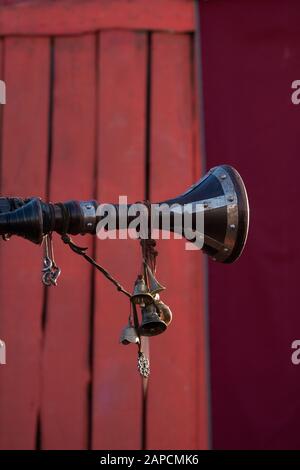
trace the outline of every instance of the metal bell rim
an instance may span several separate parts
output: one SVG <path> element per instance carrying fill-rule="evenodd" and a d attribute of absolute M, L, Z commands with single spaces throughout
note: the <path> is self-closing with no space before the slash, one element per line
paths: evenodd
<path fill-rule="evenodd" d="M 166 331 L 167 327 L 166 323 L 163 320 L 159 319 L 162 321 L 158 322 L 151 322 L 147 323 L 147 327 L 146 329 L 145 326 L 140 326 L 139 328 L 139 332 L 140 336 L 144 336 L 149 337 L 156 336 Z M 153 325 L 152 329 L 148 327 L 148 326 L 152 324 L 155 325 L 155 329 Z M 159 324 L 159 328 L 158 326 Z"/>
<path fill-rule="evenodd" d="M 122 329 L 121 334 L 119 339 L 119 343 L 124 345 L 135 344 L 139 343 L 139 338 L 136 329 L 131 325 L 127 325 Z M 126 330 L 133 330 L 133 331 L 135 334 L 135 341 L 131 341 L 126 338 Z M 127 337 L 129 337 L 128 334 Z"/>

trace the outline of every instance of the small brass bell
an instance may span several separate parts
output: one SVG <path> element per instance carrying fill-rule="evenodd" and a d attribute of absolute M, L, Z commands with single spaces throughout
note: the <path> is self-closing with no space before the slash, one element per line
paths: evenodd
<path fill-rule="evenodd" d="M 135 283 L 134 289 L 133 293 L 131 297 L 131 301 L 135 304 L 141 305 L 142 306 L 147 305 L 151 303 L 153 303 L 153 298 L 149 291 L 144 279 L 143 275 L 139 275 Z"/>
<path fill-rule="evenodd" d="M 142 322 L 139 329 L 139 334 L 142 336 L 154 336 L 163 333 L 167 327 L 166 323 L 162 320 L 157 312 L 156 306 L 152 303 L 153 304 L 146 305 L 142 310 Z"/>
<path fill-rule="evenodd" d="M 146 267 L 149 283 L 149 289 L 151 294 L 154 295 L 166 289 L 165 287 L 160 284 L 159 283 L 155 277 L 153 273 L 147 264 L 146 263 Z"/>
<path fill-rule="evenodd" d="M 167 305 L 163 302 L 160 300 L 155 300 L 155 304 L 159 312 L 162 319 L 166 324 L 167 326 L 171 323 L 172 319 L 172 312 L 168 305 Z"/>
<path fill-rule="evenodd" d="M 123 329 L 120 336 L 119 342 L 125 345 L 127 345 L 131 343 L 139 343 L 139 338 L 135 329 L 132 325 L 128 324 Z"/>

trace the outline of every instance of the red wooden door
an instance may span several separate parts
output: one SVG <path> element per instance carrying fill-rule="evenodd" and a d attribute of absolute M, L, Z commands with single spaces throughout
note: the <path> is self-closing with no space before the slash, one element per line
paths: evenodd
<path fill-rule="evenodd" d="M 64 0 L 55 2 L 0 2 L 0 70 L 7 87 L 7 104 L 2 107 L 1 132 L 1 195 L 36 196 L 55 201 L 96 198 L 101 201 L 116 202 L 119 195 L 126 194 L 131 202 L 150 196 L 153 201 L 175 196 L 198 178 L 201 170 L 195 85 L 194 49 L 195 27 L 195 2 L 191 0 L 149 0 L 81 1 Z M 7 344 L 7 365 L 0 367 L 0 448 L 5 449 L 102 449 L 139 449 L 146 422 L 148 448 L 208 448 L 208 397 L 205 334 L 204 268 L 202 254 L 184 250 L 182 240 L 159 241 L 158 275 L 161 282 L 167 286 L 166 302 L 172 306 L 174 321 L 165 334 L 151 340 L 151 374 L 147 415 L 143 416 L 141 383 L 136 370 L 136 350 L 118 345 L 119 330 L 127 320 L 128 304 L 114 289 L 79 258 L 75 257 L 57 237 L 55 241 L 56 259 L 63 271 L 58 287 L 45 290 L 40 281 L 42 249 L 17 238 L 0 245 L 0 336 Z M 84 241 L 104 265 L 130 289 L 140 263 L 138 242 L 127 240 L 96 241 L 87 236 Z"/>

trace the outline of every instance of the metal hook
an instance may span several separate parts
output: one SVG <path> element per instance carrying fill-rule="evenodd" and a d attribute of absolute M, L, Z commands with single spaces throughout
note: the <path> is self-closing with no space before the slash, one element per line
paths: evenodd
<path fill-rule="evenodd" d="M 47 287 L 52 285 L 57 286 L 57 280 L 61 273 L 60 268 L 56 264 L 54 258 L 54 254 L 53 247 L 52 238 L 51 234 L 47 234 L 44 238 L 45 250 L 45 255 L 43 259 L 42 281 Z"/>
<path fill-rule="evenodd" d="M 52 266 L 53 264 L 51 260 L 48 256 L 45 256 L 43 260 L 43 264 L 44 266 L 42 270 L 42 272 L 46 272 L 51 271 Z"/>
<path fill-rule="evenodd" d="M 59 267 L 55 266 L 51 273 L 50 280 L 52 284 L 53 285 L 57 286 L 57 280 L 61 273 L 61 269 Z"/>

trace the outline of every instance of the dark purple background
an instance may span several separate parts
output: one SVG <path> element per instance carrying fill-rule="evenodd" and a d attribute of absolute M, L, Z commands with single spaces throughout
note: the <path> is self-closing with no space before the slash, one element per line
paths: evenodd
<path fill-rule="evenodd" d="M 299 245 L 300 123 L 300 107 L 291 103 L 291 82 L 300 78 L 300 1 L 236 0 L 211 0 L 200 2 L 201 23 L 207 168 L 222 163 L 233 164 L 241 174 L 247 186 L 251 211 L 249 239 L 243 255 L 232 267 L 209 263 L 210 303 L 212 414 L 213 448 L 257 448 L 267 449 L 300 448 L 300 367 L 291 364 L 291 341 L 300 338 L 299 279 Z"/>

